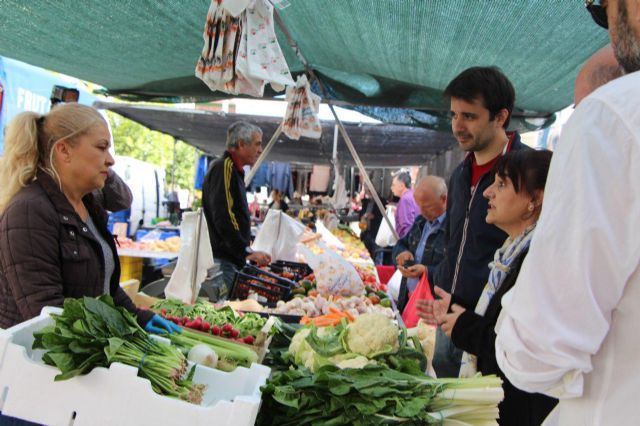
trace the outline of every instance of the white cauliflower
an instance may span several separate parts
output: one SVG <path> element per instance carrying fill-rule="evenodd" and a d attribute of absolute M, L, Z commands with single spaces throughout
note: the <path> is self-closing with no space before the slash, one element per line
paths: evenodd
<path fill-rule="evenodd" d="M 399 330 L 397 326 L 389 319 L 383 315 L 375 313 L 367 313 L 357 317 L 355 321 L 348 326 L 345 340 L 348 347 L 351 352 L 360 354 L 370 358 L 383 353 L 392 353 L 397 351 L 399 347 L 399 339 L 398 341 Z"/>

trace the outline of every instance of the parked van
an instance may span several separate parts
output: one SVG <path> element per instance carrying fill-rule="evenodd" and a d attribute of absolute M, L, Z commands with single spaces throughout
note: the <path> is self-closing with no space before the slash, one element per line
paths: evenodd
<path fill-rule="evenodd" d="M 153 219 L 157 217 L 168 217 L 165 202 L 165 172 L 163 168 L 130 157 L 122 156 L 115 156 L 115 164 L 112 169 L 126 182 L 133 194 L 133 200 L 128 221 L 130 225 L 128 232 L 128 236 L 133 236 L 140 225 L 150 225 Z"/>

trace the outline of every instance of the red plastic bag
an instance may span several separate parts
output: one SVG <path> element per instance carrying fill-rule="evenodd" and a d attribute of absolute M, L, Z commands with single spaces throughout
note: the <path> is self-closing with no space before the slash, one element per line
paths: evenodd
<path fill-rule="evenodd" d="M 402 318 L 406 328 L 412 328 L 416 326 L 420 318 L 417 314 L 416 305 L 417 300 L 425 299 L 430 300 L 434 299 L 430 289 L 430 286 L 426 272 L 420 280 L 414 291 L 410 295 L 409 300 L 402 314 Z"/>

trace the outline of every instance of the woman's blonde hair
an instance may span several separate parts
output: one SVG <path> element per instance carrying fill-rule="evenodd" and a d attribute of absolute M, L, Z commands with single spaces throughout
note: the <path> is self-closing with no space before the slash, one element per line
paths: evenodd
<path fill-rule="evenodd" d="M 53 146 L 61 140 L 65 140 L 72 144 L 76 143 L 76 137 L 83 135 L 97 125 L 107 125 L 101 114 L 95 108 L 75 103 L 70 103 L 54 107 L 47 115 L 42 115 L 32 112 L 24 112 L 19 114 L 9 123 L 5 137 L 4 153 L 0 163 L 0 214 L 4 211 L 12 199 L 19 190 L 33 181 L 39 168 L 47 172 L 59 182 L 59 178 L 52 160 L 53 156 Z"/>

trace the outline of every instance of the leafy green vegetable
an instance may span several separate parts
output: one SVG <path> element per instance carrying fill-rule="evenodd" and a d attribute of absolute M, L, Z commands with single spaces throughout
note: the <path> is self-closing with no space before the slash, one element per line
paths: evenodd
<path fill-rule="evenodd" d="M 182 333 L 167 335 L 163 336 L 170 339 L 173 344 L 183 349 L 183 352 L 188 353 L 194 345 L 205 344 L 211 347 L 220 358 L 222 364 L 219 366 L 226 371 L 231 371 L 235 369 L 237 365 L 248 367 L 253 363 L 258 361 L 258 355 L 254 350 L 246 346 L 224 339 L 192 331 L 184 327 Z"/>
<path fill-rule="evenodd" d="M 434 379 L 407 374 L 390 369 L 383 365 L 370 365 L 360 369 L 342 369 L 329 365 L 320 368 L 315 374 L 304 368 L 274 373 L 266 385 L 262 387 L 263 397 L 262 409 L 258 417 L 258 426 L 277 425 L 285 426 L 304 425 L 325 426 L 336 425 L 381 425 L 401 423 L 405 425 L 445 424 L 455 421 L 457 425 L 485 425 L 494 424 L 498 414 L 497 404 L 504 398 L 500 379 L 494 376 L 477 377 L 469 379 Z"/>
<path fill-rule="evenodd" d="M 305 339 L 311 348 L 318 354 L 325 357 L 329 357 L 341 353 L 345 353 L 341 337 L 346 328 L 346 321 L 344 318 L 342 323 L 335 327 L 324 327 L 323 330 L 325 332 L 322 337 L 318 333 L 318 329 L 311 323 L 311 330 L 309 334 Z"/>
<path fill-rule="evenodd" d="M 196 403 L 201 403 L 204 385 L 193 384 L 189 378 L 181 379 L 187 372 L 187 362 L 184 356 L 177 348 L 154 340 L 139 326 L 135 318 L 123 308 L 115 306 L 110 296 L 100 296 L 99 298 L 65 299 L 62 315 L 52 315 L 56 325 L 46 327 L 34 334 L 33 349 L 43 349 L 47 351 L 43 356 L 43 362 L 56 367 L 62 372 L 55 377 L 55 381 L 64 380 L 88 373 L 96 367 L 107 367 L 113 362 L 118 362 L 139 368 L 139 376 L 150 379 L 153 390 L 158 393 Z"/>
<path fill-rule="evenodd" d="M 241 316 L 235 313 L 232 308 L 228 306 L 220 308 L 216 308 L 204 298 L 198 298 L 195 304 L 191 305 L 185 304 L 179 300 L 171 299 L 160 300 L 150 307 L 153 311 L 160 312 L 164 309 L 167 315 L 179 317 L 187 317 L 192 320 L 198 317 L 202 318 L 212 325 L 217 325 L 221 326 L 228 323 L 240 331 L 240 336 L 252 335 L 255 336 L 259 332 L 266 322 L 266 319 L 255 313 L 246 313 Z"/>

